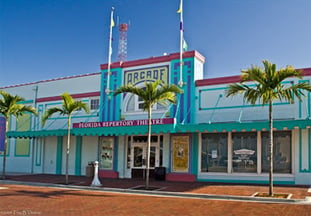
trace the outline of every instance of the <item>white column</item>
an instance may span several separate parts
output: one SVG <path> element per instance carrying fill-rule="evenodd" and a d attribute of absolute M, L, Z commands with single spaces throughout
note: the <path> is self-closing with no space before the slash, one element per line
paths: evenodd
<path fill-rule="evenodd" d="M 257 131 L 257 173 L 260 174 L 262 173 L 262 146 L 261 131 Z"/>
<path fill-rule="evenodd" d="M 227 172 L 230 173 L 232 173 L 232 132 L 228 132 L 228 165 L 227 169 L 228 168 Z"/>
<path fill-rule="evenodd" d="M 93 180 L 91 184 L 91 186 L 102 186 L 102 185 L 98 177 L 98 161 L 94 161 L 94 176 Z"/>

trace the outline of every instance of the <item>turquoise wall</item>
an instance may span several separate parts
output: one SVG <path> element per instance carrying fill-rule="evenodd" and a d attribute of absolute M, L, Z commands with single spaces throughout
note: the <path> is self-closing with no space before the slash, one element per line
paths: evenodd
<path fill-rule="evenodd" d="M 120 120 L 120 103 L 120 99 L 121 95 L 115 96 L 113 96 L 113 92 L 108 93 L 108 94 L 105 92 L 107 87 L 107 70 L 102 70 L 101 82 L 101 86 L 100 93 L 101 91 L 100 112 L 100 117 L 101 121 L 115 121 Z M 120 68 L 112 68 L 111 71 L 109 89 L 113 91 L 115 90 L 122 85 L 122 69 Z"/>

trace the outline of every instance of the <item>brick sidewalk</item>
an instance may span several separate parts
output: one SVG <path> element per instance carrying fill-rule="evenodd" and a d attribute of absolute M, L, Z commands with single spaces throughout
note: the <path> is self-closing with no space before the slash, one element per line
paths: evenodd
<path fill-rule="evenodd" d="M 311 209 L 311 205 L 293 204 L 260 203 L 252 202 L 231 201 L 217 200 L 195 199 L 168 197 L 160 197 L 119 193 L 112 193 L 100 191 L 90 191 L 54 188 L 23 185 L 1 185 L 0 190 L 0 216 L 5 215 L 37 215 L 48 216 L 52 215 L 65 216 L 77 215 L 82 216 L 91 216 L 107 215 L 112 216 L 116 215 L 121 216 L 145 216 L 143 215 L 170 216 L 180 215 L 198 216 L 202 215 L 207 216 L 233 216 L 248 215 L 246 216 L 265 215 L 273 216 L 282 215 L 293 215 L 306 216 L 310 215 Z"/>
<path fill-rule="evenodd" d="M 268 192 L 268 185 L 251 185 L 229 184 L 221 184 L 201 182 L 178 182 L 156 181 L 151 178 L 150 185 L 152 187 L 154 187 L 161 191 L 195 193 L 201 194 L 220 195 L 247 196 L 251 196 L 258 192 Z M 5 178 L 8 180 L 20 181 L 25 182 L 36 182 L 45 183 L 60 184 L 64 184 L 65 180 L 65 176 L 59 175 L 38 174 L 36 175 L 9 175 Z M 142 180 L 138 179 L 101 179 L 104 188 L 115 188 L 126 189 L 133 188 L 138 186 L 142 186 L 146 183 Z M 311 192 L 308 192 L 309 186 L 274 186 L 274 193 L 279 193 L 292 194 L 291 199 L 304 199 L 308 196 L 311 196 Z M 93 179 L 83 176 L 70 176 L 69 181 L 71 185 L 78 185 L 89 186 Z"/>

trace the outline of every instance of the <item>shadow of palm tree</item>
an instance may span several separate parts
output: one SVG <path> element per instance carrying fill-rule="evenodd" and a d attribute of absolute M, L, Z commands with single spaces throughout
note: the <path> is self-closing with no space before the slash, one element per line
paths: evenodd
<path fill-rule="evenodd" d="M 96 191 L 96 194 L 91 191 L 86 191 L 67 189 L 61 189 L 57 190 L 54 190 L 46 192 L 47 191 L 28 190 L 16 190 L 15 193 L 5 194 L 1 194 L 1 197 L 10 196 L 27 196 L 43 198 L 61 197 L 68 196 L 78 196 L 101 197 L 113 197 L 115 196 L 110 194 L 104 193 L 100 193 L 102 194 L 97 193 L 100 191 Z"/>

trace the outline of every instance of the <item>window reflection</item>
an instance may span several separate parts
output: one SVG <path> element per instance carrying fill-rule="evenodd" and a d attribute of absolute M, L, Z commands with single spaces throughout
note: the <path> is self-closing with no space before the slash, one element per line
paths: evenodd
<path fill-rule="evenodd" d="M 113 158 L 114 148 L 113 150 L 114 143 L 114 139 L 111 137 L 101 137 L 100 155 L 99 167 L 103 169 L 112 169 L 113 167 Z"/>
<path fill-rule="evenodd" d="M 228 137 L 227 133 L 216 133 L 214 134 L 202 134 L 202 143 L 201 164 L 201 171 L 204 172 L 227 172 L 227 165 L 228 161 L 227 157 L 228 149 Z"/>
<path fill-rule="evenodd" d="M 277 173 L 291 173 L 291 132 L 289 131 L 276 131 L 272 134 L 274 134 L 274 161 L 273 165 L 274 167 L 273 171 Z M 269 136 L 269 132 L 266 132 L 262 133 L 262 172 L 269 172 L 270 168 L 270 151 Z"/>
<path fill-rule="evenodd" d="M 134 147 L 134 167 L 142 167 L 144 165 L 143 162 L 143 151 L 142 147 Z"/>
<path fill-rule="evenodd" d="M 232 164 L 233 172 L 257 172 L 257 134 L 256 132 L 254 133 L 232 133 L 232 149 L 233 147 L 232 156 Z"/>

